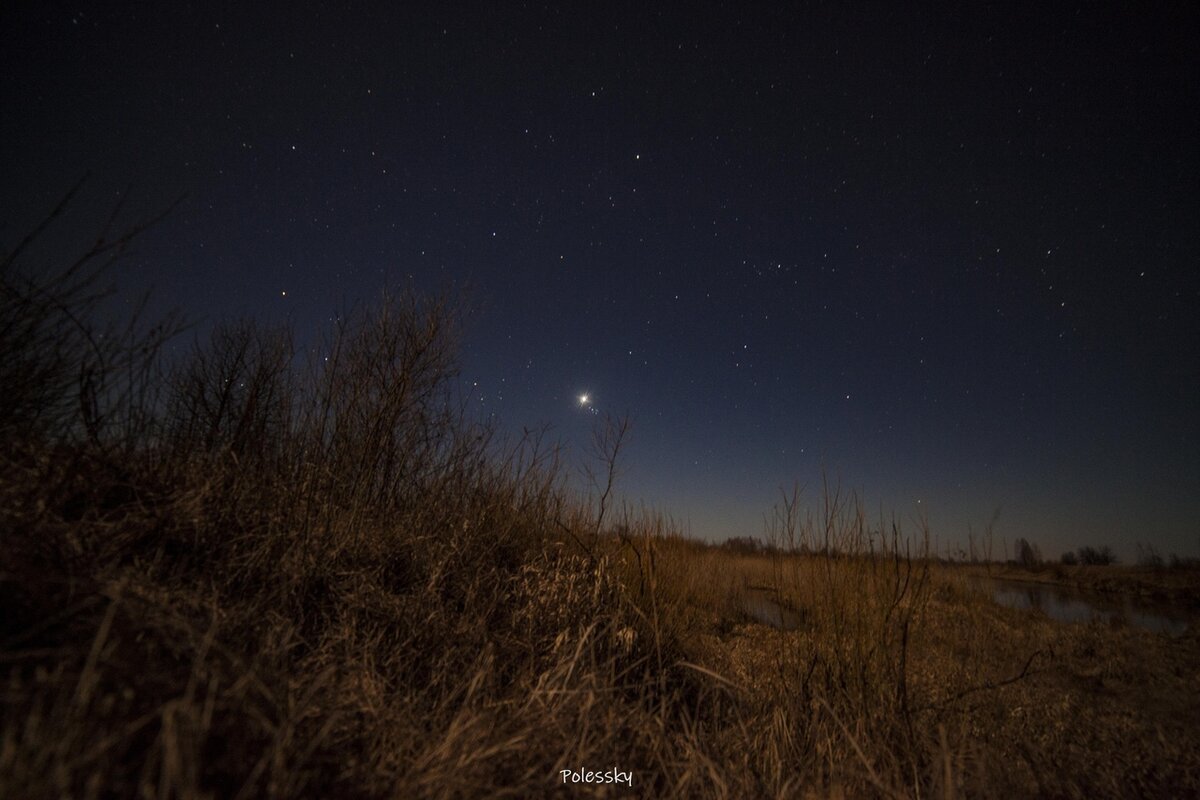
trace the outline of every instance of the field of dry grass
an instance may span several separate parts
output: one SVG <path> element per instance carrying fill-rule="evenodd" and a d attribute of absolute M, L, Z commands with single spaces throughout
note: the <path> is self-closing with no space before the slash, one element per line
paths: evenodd
<path fill-rule="evenodd" d="M 35 280 L 9 256 L 0 267 L 0 535 L 0 797 L 469 797 L 1182 796 L 1200 792 L 1200 636 L 1171 639 L 1123 627 L 1069 626 L 995 606 L 925 558 L 928 534 L 867 520 L 857 499 L 830 489 L 819 497 L 784 496 L 768 528 L 773 543 L 809 556 L 739 555 L 684 539 L 662 518 L 613 510 L 605 479 L 589 497 L 568 490 L 556 449 L 531 438 L 509 442 L 462 414 L 453 393 L 455 318 L 445 305 L 404 295 L 349 314 L 327 332 L 317 358 L 300 359 L 289 332 L 244 324 L 219 329 L 185 357 L 164 362 L 155 352 L 170 330 L 133 326 L 101 335 L 86 322 L 102 248 L 63 274 Z M 784 606 L 797 624 L 781 631 L 749 618 L 744 603 L 755 593 Z M 563 783 L 562 771 L 627 771 L 631 785 Z"/>
<path fill-rule="evenodd" d="M 1186 796 L 1196 792 L 1200 666 L 1200 638 L 1194 629 L 1178 639 L 1151 633 L 1120 623 L 1061 624 L 1034 612 L 1002 608 L 974 588 L 961 570 L 931 566 L 927 596 L 909 628 L 907 647 L 892 648 L 904 663 L 904 673 L 876 661 L 874 703 L 856 701 L 854 683 L 821 677 L 839 657 L 830 646 L 839 640 L 808 601 L 785 600 L 806 622 L 793 631 L 774 630 L 747 617 L 720 617 L 692 633 L 688 657 L 737 683 L 739 695 L 766 720 L 787 713 L 790 731 L 819 731 L 819 741 L 791 754 L 788 764 L 807 763 L 814 768 L 800 780 L 807 786 L 817 777 L 823 792 L 840 785 L 849 794 L 916 796 Z M 743 574 L 751 585 L 769 571 L 761 557 L 727 557 L 722 574 Z M 841 658 L 856 671 L 873 665 L 854 645 L 884 640 L 866 630 L 846 640 L 850 654 Z M 907 702 L 898 702 L 891 689 L 894 680 L 903 680 Z M 817 710 L 847 718 L 845 729 L 826 720 Z M 796 570 L 825 571 L 829 566 L 812 559 Z M 805 718 L 802 689 L 807 678 L 810 713 Z M 859 689 L 864 700 L 873 694 Z"/>

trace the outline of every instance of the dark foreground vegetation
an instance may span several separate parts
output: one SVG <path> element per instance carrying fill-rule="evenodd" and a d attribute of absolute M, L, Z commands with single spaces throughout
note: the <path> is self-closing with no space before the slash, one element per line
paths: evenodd
<path fill-rule="evenodd" d="M 221 328 L 183 357 L 161 359 L 171 326 L 99 328 L 93 321 L 100 271 L 124 240 L 99 245 L 67 271 L 36 280 L 16 252 L 2 261 L 0 310 L 0 797 L 471 797 L 634 796 L 689 797 L 898 796 L 1180 796 L 1200 790 L 1197 636 L 1176 640 L 1093 624 L 1064 631 L 1043 619 L 992 608 L 924 557 L 926 532 L 910 538 L 893 525 L 868 526 L 859 502 L 829 489 L 809 513 L 794 494 L 781 501 L 770 527 L 774 555 L 735 553 L 682 540 L 660 517 L 613 514 L 607 461 L 592 498 L 569 492 L 554 449 L 533 438 L 508 443 L 462 413 L 453 389 L 455 322 L 446 305 L 404 295 L 349 313 L 302 355 L 289 332 L 244 324 Z M 745 598 L 759 592 L 800 621 L 788 631 L 757 624 L 742 611 Z M 631 772 L 632 786 L 562 784 L 561 770 Z M 600 454 L 615 457 L 620 443 L 610 426 L 599 431 Z"/>

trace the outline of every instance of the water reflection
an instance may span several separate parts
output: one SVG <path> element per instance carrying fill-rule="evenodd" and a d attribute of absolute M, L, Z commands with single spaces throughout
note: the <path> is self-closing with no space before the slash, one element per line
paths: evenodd
<path fill-rule="evenodd" d="M 1158 606 L 1151 607 L 1127 600 L 1123 601 L 1084 595 L 1063 587 L 1040 584 L 980 579 L 982 584 L 989 590 L 995 602 L 1014 609 L 1035 609 L 1060 622 L 1077 623 L 1095 620 L 1123 620 L 1135 626 L 1152 632 L 1178 636 L 1186 632 L 1189 625 L 1187 617 L 1177 610 Z"/>
<path fill-rule="evenodd" d="M 741 606 L 745 613 L 760 623 L 782 630 L 794 630 L 801 626 L 802 619 L 801 615 L 794 611 L 782 606 L 764 592 L 756 591 L 749 591 L 741 598 Z"/>

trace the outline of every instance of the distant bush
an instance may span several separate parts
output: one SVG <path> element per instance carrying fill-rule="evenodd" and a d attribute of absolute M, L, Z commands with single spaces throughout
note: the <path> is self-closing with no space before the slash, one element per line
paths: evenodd
<path fill-rule="evenodd" d="M 1112 549 L 1108 545 L 1097 548 L 1087 546 L 1079 548 L 1078 553 L 1078 559 L 1080 563 L 1085 565 L 1102 566 L 1110 565 L 1116 563 L 1118 559 Z"/>
<path fill-rule="evenodd" d="M 1136 547 L 1137 551 L 1137 564 L 1142 567 L 1159 568 L 1163 568 L 1165 563 L 1162 556 L 1152 545 L 1139 543 Z"/>
<path fill-rule="evenodd" d="M 1079 561 L 1076 555 L 1073 551 L 1067 551 L 1061 557 L 1061 564 L 1068 566 L 1078 565 Z"/>
<path fill-rule="evenodd" d="M 1017 562 L 1024 567 L 1033 567 L 1039 565 L 1042 560 L 1041 552 L 1036 545 L 1023 538 L 1018 538 L 1014 544 L 1014 550 Z"/>
<path fill-rule="evenodd" d="M 763 553 L 766 549 L 764 544 L 759 538 L 748 536 L 742 537 L 731 537 L 725 540 L 722 546 L 724 549 L 733 553 L 748 555 Z"/>
<path fill-rule="evenodd" d="M 1200 559 L 1180 557 L 1177 553 L 1171 553 L 1168 558 L 1167 563 L 1168 567 L 1172 569 L 1181 569 L 1194 568 L 1200 565 Z"/>

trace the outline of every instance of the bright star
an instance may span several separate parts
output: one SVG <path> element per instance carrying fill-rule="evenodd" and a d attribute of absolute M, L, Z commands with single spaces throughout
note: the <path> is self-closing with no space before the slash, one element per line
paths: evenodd
<path fill-rule="evenodd" d="M 587 406 L 590 401 L 590 396 L 586 393 L 585 393 L 578 396 L 578 402 L 580 406 Z"/>

